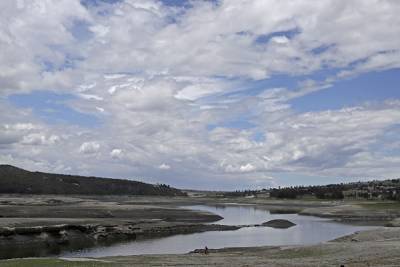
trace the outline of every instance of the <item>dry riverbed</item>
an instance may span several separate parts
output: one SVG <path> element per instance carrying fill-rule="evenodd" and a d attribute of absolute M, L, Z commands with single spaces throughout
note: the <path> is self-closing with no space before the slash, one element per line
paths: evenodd
<path fill-rule="evenodd" d="M 109 244 L 126 240 L 133 240 L 141 238 L 152 238 L 169 235 L 208 231 L 213 230 L 231 230 L 236 227 L 205 224 L 223 218 L 212 213 L 179 209 L 174 205 L 181 203 L 179 198 L 170 198 L 168 203 L 162 198 L 98 197 L 89 198 L 77 196 L 73 197 L 52 196 L 2 195 L 0 199 L 0 258 L 12 258 L 19 257 L 56 255 L 62 251 Z"/>
<path fill-rule="evenodd" d="M 210 250 L 208 255 L 192 253 L 180 255 L 153 255 L 118 257 L 113 257 L 97 259 L 18 259 L 0 261 L 0 267 L 17 266 L 136 266 L 338 266 L 342 265 L 347 266 L 399 266 L 400 258 L 400 228 L 386 228 L 384 229 L 374 230 L 358 233 L 325 243 L 312 246 L 282 247 L 263 247 L 229 248 L 217 250 Z"/>
<path fill-rule="evenodd" d="M 117 197 L 51 196 L 1 195 L 0 200 L 0 251 L 9 253 L 8 256 L 19 257 L 18 253 L 34 253 L 30 256 L 44 256 L 57 253 L 64 249 L 95 246 L 101 244 L 141 238 L 151 238 L 182 233 L 190 233 L 214 230 L 231 230 L 232 226 L 218 226 L 204 223 L 219 220 L 220 216 L 210 213 L 178 209 L 183 205 L 203 204 L 214 205 L 231 205 L 235 203 L 254 205 L 278 213 L 298 213 L 332 218 L 341 221 L 360 224 L 399 226 L 400 204 L 388 202 L 343 202 L 298 200 L 294 201 L 237 198 L 233 199 L 210 198 L 204 197 L 199 198 L 131 197 Z M 206 266 L 210 265 L 229 266 L 339 266 L 343 264 L 349 266 L 396 266 L 400 260 L 400 228 L 393 227 L 358 233 L 348 237 L 313 246 L 238 248 L 214 250 L 208 255 L 199 254 L 173 255 L 157 255 L 117 257 L 98 259 L 57 259 L 53 258 L 6 260 L 0 261 L 0 266 L 161 266 Z"/>

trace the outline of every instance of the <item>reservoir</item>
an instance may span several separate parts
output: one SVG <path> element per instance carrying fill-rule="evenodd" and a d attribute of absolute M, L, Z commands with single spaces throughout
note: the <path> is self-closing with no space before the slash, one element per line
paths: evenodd
<path fill-rule="evenodd" d="M 371 229 L 377 227 L 359 226 L 339 223 L 327 219 L 311 216 L 304 216 L 296 214 L 271 214 L 268 210 L 262 209 L 249 205 L 236 205 L 216 206 L 197 205 L 193 206 L 186 206 L 181 208 L 208 211 L 220 215 L 224 218 L 214 224 L 236 225 L 244 225 L 259 224 L 274 219 L 285 219 L 297 224 L 289 229 L 277 229 L 269 227 L 247 227 L 232 231 L 211 231 L 207 232 L 172 236 L 154 239 L 130 241 L 130 242 L 114 244 L 110 246 L 98 247 L 64 253 L 60 257 L 95 257 L 118 256 L 149 254 L 175 254 L 186 253 L 206 246 L 210 249 L 229 247 L 279 246 L 294 245 L 309 245 L 327 241 L 359 231 Z"/>

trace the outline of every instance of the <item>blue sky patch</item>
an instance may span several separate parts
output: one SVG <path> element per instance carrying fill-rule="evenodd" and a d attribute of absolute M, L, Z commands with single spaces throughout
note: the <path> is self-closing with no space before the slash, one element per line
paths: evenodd
<path fill-rule="evenodd" d="M 317 55 L 322 54 L 330 49 L 331 49 L 336 45 L 330 44 L 332 45 L 322 45 L 311 50 L 311 52 L 315 55 Z"/>
<path fill-rule="evenodd" d="M 113 4 L 125 1 L 123 0 L 81 0 L 81 4 L 86 7 L 89 8 L 91 6 L 99 6 L 103 4 Z"/>
<path fill-rule="evenodd" d="M 90 25 L 88 22 L 81 20 L 75 20 L 70 28 L 70 31 L 76 40 L 83 41 L 89 40 L 92 36 L 93 38 L 93 34 L 89 29 Z"/>
<path fill-rule="evenodd" d="M 61 64 L 57 64 L 48 60 L 44 60 L 41 62 L 42 68 L 43 71 L 48 72 L 53 72 L 62 71 L 66 69 L 72 69 L 76 67 L 77 62 L 84 60 L 82 59 L 84 58 L 74 57 L 67 54 L 64 60 Z"/>
<path fill-rule="evenodd" d="M 291 39 L 295 36 L 300 33 L 300 29 L 298 28 L 294 28 L 289 30 L 283 31 L 279 31 L 266 34 L 258 35 L 255 40 L 255 43 L 260 44 L 265 44 L 269 42 L 272 38 L 280 36 L 284 36 L 289 39 Z"/>
<path fill-rule="evenodd" d="M 378 102 L 390 99 L 396 99 L 400 98 L 400 90 L 399 86 L 400 82 L 400 69 L 393 69 L 379 72 L 371 72 L 349 79 L 338 81 L 330 88 L 318 91 L 300 98 L 293 99 L 290 103 L 294 109 L 302 112 L 313 111 L 320 111 L 328 109 L 337 109 L 359 105 L 366 102 Z"/>
<path fill-rule="evenodd" d="M 36 91 L 28 94 L 19 94 L 9 95 L 8 100 L 15 106 L 21 108 L 27 108 L 32 109 L 34 114 L 48 123 L 53 124 L 64 124 L 64 123 L 86 127 L 91 127 L 98 126 L 100 123 L 99 119 L 93 115 L 80 112 L 68 106 L 68 101 L 74 100 L 75 96 L 68 94 L 59 94 L 49 91 Z"/>

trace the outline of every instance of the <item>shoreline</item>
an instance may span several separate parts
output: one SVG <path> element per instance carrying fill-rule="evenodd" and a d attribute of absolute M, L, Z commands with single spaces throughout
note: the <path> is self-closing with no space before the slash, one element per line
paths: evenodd
<path fill-rule="evenodd" d="M 28 247 L 42 248 L 45 252 L 36 256 L 45 256 L 51 254 L 58 254 L 70 245 L 77 244 L 83 248 L 138 239 L 148 239 L 179 234 L 238 229 L 245 226 L 229 226 L 208 224 L 219 219 L 219 215 L 179 208 L 188 205 L 208 205 L 212 206 L 229 205 L 252 205 L 259 209 L 264 209 L 276 214 L 296 213 L 302 215 L 307 215 L 330 219 L 339 222 L 354 225 L 369 225 L 380 226 L 385 225 L 400 226 L 400 211 L 394 203 L 395 210 L 387 209 L 389 203 L 385 203 L 385 209 L 380 209 L 380 203 L 337 202 L 325 201 L 302 201 L 231 198 L 226 199 L 214 198 L 181 198 L 110 196 L 105 197 L 37 195 L 27 197 L 26 195 L 0 195 L 0 201 L 7 204 L 0 205 L 0 212 L 4 216 L 0 218 L 0 247 L 15 251 L 21 251 L 21 244 L 32 241 Z M 268 250 L 272 247 L 249 247 L 247 248 L 225 248 L 210 251 L 222 256 L 228 253 L 252 253 L 260 250 Z M 125 260 L 132 257 L 146 258 L 159 257 L 153 255 L 140 255 L 136 256 L 125 256 Z M 18 237 L 14 247 L 10 246 L 13 232 Z M 311 246 L 316 247 L 337 242 L 333 240 L 328 242 Z M 12 213 L 25 215 L 18 217 L 6 217 Z M 91 218 L 81 218 L 81 213 L 90 214 Z M 59 246 L 59 250 L 50 251 L 48 247 Z M 67 219 L 54 211 L 62 210 L 63 216 L 68 215 Z M 50 218 L 41 218 L 42 214 L 54 216 Z M 306 245 L 298 245 L 303 249 L 310 247 Z M 123 217 L 129 215 L 129 220 Z M 383 233 L 388 228 L 382 228 Z M 279 249 L 292 249 L 279 247 Z M 4 262 L 0 261 L 1 267 Z"/>
<path fill-rule="evenodd" d="M 249 266 L 338 266 L 342 265 L 349 266 L 396 266 L 400 260 L 400 228 L 384 228 L 380 229 L 362 231 L 319 244 L 313 245 L 282 246 L 241 247 L 214 249 L 210 249 L 209 254 L 197 253 L 175 254 L 161 254 L 105 257 L 99 258 L 81 258 L 63 257 L 31 258 L 0 260 L 0 267 L 17 266 L 136 266 Z"/>

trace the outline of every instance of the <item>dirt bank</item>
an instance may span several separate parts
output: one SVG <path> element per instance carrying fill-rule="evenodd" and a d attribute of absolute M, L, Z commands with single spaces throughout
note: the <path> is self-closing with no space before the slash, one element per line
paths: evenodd
<path fill-rule="evenodd" d="M 1 258 L 39 257 L 40 256 L 57 255 L 63 250 L 75 250 L 100 245 L 107 245 L 125 240 L 148 239 L 179 234 L 186 234 L 209 231 L 217 231 L 236 230 L 241 227 L 209 224 L 172 223 L 164 222 L 143 222 L 139 223 L 121 223 L 112 225 L 108 224 L 67 224 L 47 226 L 15 227 L 0 227 L 0 244 Z"/>
<path fill-rule="evenodd" d="M 240 204 L 253 205 L 259 209 L 269 210 L 273 213 L 296 213 L 327 217 L 340 221 L 361 224 L 399 226 L 400 208 L 399 203 L 381 202 L 357 202 L 285 200 L 231 198 L 219 198 L 203 197 L 199 198 L 185 197 L 143 197 L 121 196 L 93 196 L 15 195 L 0 195 L 0 245 L 1 257 L 43 256 L 56 254 L 65 249 L 76 249 L 138 238 L 152 238 L 176 234 L 200 232 L 212 230 L 230 230 L 234 227 L 239 228 L 239 226 L 215 226 L 203 223 L 220 220 L 220 216 L 210 213 L 178 208 L 183 205 L 203 204 L 212 205 L 235 205 Z M 239 254 L 249 249 L 245 248 L 238 250 L 228 250 Z M 330 242 L 329 248 L 336 246 Z M 255 247 L 249 251 L 259 251 Z M 217 253 L 228 253 L 222 250 Z M 374 247 L 380 244 L 370 244 Z M 149 259 L 154 256 L 145 256 Z"/>
<path fill-rule="evenodd" d="M 251 199 L 243 198 L 221 198 L 219 199 L 214 199 L 214 204 L 216 200 L 220 204 L 229 204 L 234 203 L 239 204 L 254 205 L 259 209 L 265 209 L 275 214 L 296 213 L 303 215 L 308 215 L 332 219 L 341 222 L 362 225 L 389 226 L 395 226 L 400 225 L 398 218 L 400 218 L 400 202 L 388 201 L 356 201 L 348 200 L 344 201 L 324 200 L 304 200 L 300 199 L 292 200 L 281 200 L 261 198 L 255 198 Z M 211 199 L 203 199 L 204 203 L 213 203 Z"/>
<path fill-rule="evenodd" d="M 223 218 L 212 213 L 179 208 L 173 205 L 156 205 L 146 198 L 116 197 L 111 196 L 90 198 L 81 196 L 17 195 L 1 195 L 0 200 L 0 258 L 5 258 L 56 255 L 63 250 L 79 249 L 99 245 L 110 244 L 116 242 L 141 238 L 153 238 L 163 236 L 217 230 L 231 230 L 235 227 L 204 224 L 222 219 Z M 170 203 L 179 202 L 179 198 L 169 198 Z"/>
<path fill-rule="evenodd" d="M 0 261 L 0 267 L 17 266 L 110 266 L 231 266 L 337 266 L 343 265 L 347 267 L 364 266 L 397 266 L 400 261 L 400 228 L 383 228 L 375 230 L 367 231 L 340 238 L 329 242 L 312 246 L 266 247 L 227 248 L 216 250 L 209 250 L 209 254 L 194 253 L 179 255 L 151 255 L 120 257 L 112 257 L 97 259 L 24 259 L 6 260 Z"/>

